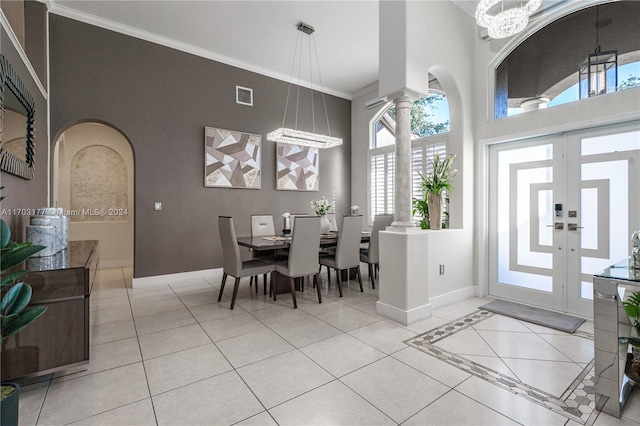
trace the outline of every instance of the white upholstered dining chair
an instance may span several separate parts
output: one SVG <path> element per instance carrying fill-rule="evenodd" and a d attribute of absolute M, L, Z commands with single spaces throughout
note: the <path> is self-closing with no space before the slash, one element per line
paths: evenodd
<path fill-rule="evenodd" d="M 341 276 L 341 271 L 344 270 L 356 269 L 356 273 L 361 291 L 363 291 L 362 281 L 360 269 L 360 245 L 362 234 L 362 216 L 344 216 L 342 220 L 342 224 L 337 243 L 335 254 L 327 254 L 321 255 L 319 260 L 320 268 L 324 265 L 328 268 L 334 268 L 336 272 L 340 297 L 342 297 Z"/>
<path fill-rule="evenodd" d="M 317 216 L 300 216 L 296 218 L 296 225 L 293 230 L 288 259 L 275 262 L 275 270 L 278 274 L 289 277 L 293 304 L 297 309 L 295 278 L 302 278 L 313 275 L 317 291 L 319 303 L 322 303 L 320 288 L 320 278 L 318 268 L 318 254 L 320 243 L 320 218 Z M 274 300 L 276 300 L 276 295 L 275 280 L 271 280 Z"/>
<path fill-rule="evenodd" d="M 220 237 L 223 251 L 223 275 L 218 300 L 220 303 L 224 290 L 226 280 L 229 275 L 235 278 L 234 288 L 231 303 L 230 310 L 234 307 L 241 278 L 270 273 L 274 271 L 275 267 L 273 263 L 268 263 L 261 260 L 254 259 L 246 261 L 242 261 L 233 223 L 233 218 L 224 216 L 219 216 L 218 220 Z"/>
<path fill-rule="evenodd" d="M 275 236 L 275 231 L 273 215 L 267 214 L 261 214 L 257 215 L 251 215 L 251 236 L 254 237 Z M 270 252 L 264 253 L 258 253 L 253 250 L 252 255 L 253 259 L 258 259 L 266 261 L 270 261 L 274 259 L 274 254 Z M 250 287 L 255 281 L 255 292 L 258 293 L 258 276 L 252 276 L 250 280 Z M 267 279 L 266 274 L 263 274 L 263 291 L 266 296 L 266 281 Z"/>
<path fill-rule="evenodd" d="M 373 289 L 375 289 L 375 277 L 379 263 L 379 232 L 385 229 L 392 224 L 394 217 L 393 215 L 375 215 L 368 247 L 360 250 L 360 261 L 368 264 L 368 271 L 371 284 Z"/>

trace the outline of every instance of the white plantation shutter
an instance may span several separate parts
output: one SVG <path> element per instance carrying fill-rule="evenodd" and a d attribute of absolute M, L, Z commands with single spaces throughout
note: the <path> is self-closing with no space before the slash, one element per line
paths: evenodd
<path fill-rule="evenodd" d="M 386 184 L 387 188 L 386 195 L 386 213 L 393 213 L 395 205 L 394 203 L 395 187 L 395 151 L 394 151 L 387 154 L 386 159 Z"/>
<path fill-rule="evenodd" d="M 369 222 L 371 224 L 375 215 L 380 214 L 394 214 L 395 154 L 395 145 L 388 145 L 380 148 L 374 148 L 369 151 L 370 163 L 369 161 L 370 172 L 369 211 L 370 215 Z M 417 139 L 412 141 L 412 189 L 413 197 L 421 199 L 423 195 L 420 187 L 421 177 L 418 171 L 424 175 L 431 171 L 431 161 L 436 154 L 445 155 L 447 151 L 448 134 L 441 134 L 424 138 Z M 420 221 L 421 217 L 413 217 L 416 222 Z"/>
<path fill-rule="evenodd" d="M 433 171 L 432 162 L 435 155 L 443 156 L 447 154 L 447 144 L 448 138 L 440 135 L 424 138 L 413 142 L 413 198 L 423 199 L 424 194 L 421 188 L 421 177 L 418 171 L 424 176 Z M 423 218 L 418 214 L 412 218 L 415 222 L 419 222 Z M 447 204 L 443 208 L 447 210 Z"/>
<path fill-rule="evenodd" d="M 414 145 L 412 148 L 412 197 L 421 199 L 423 194 L 420 187 L 421 179 L 420 172 L 424 177 L 424 173 L 426 166 L 425 147 L 421 145 Z M 418 222 L 422 219 L 418 212 L 412 218 L 414 222 Z"/>
<path fill-rule="evenodd" d="M 379 154 L 371 154 L 370 159 L 370 204 L 371 208 L 369 210 L 372 216 L 384 211 L 385 210 L 386 196 L 385 175 L 386 177 L 385 166 L 385 156 L 384 152 Z"/>

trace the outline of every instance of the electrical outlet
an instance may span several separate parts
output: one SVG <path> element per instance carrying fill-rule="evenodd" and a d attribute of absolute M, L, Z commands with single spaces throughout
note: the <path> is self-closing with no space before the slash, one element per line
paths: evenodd
<path fill-rule="evenodd" d="M 444 275 L 445 273 L 445 266 L 444 264 L 440 264 L 439 267 L 439 275 Z"/>
<path fill-rule="evenodd" d="M 162 210 L 162 202 L 154 202 L 154 209 L 155 211 L 159 211 Z"/>

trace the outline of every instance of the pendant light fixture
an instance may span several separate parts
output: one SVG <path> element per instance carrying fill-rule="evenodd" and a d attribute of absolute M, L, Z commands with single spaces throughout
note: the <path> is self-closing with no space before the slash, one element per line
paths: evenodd
<path fill-rule="evenodd" d="M 579 90 L 581 99 L 607 93 L 614 92 L 617 90 L 617 50 L 613 50 L 602 52 L 599 40 L 599 29 L 603 26 L 610 24 L 611 20 L 605 20 L 601 23 L 599 17 L 599 6 L 596 6 L 596 31 L 595 48 L 594 53 L 588 54 L 587 58 L 580 63 L 579 68 Z"/>
<path fill-rule="evenodd" d="M 325 97 L 320 70 L 314 34 L 315 28 L 305 23 L 301 22 L 296 26 L 299 32 L 294 55 L 291 74 L 291 78 L 289 83 L 282 127 L 270 132 L 267 136 L 267 140 L 277 142 L 320 148 L 329 148 L 342 145 L 342 138 L 332 137 L 331 134 Z M 293 128 L 285 127 L 289 102 L 294 75 L 296 59 L 301 63 L 303 44 L 300 39 L 306 35 L 308 38 L 310 68 L 311 113 L 312 123 L 312 132 L 304 131 L 298 129 L 298 115 L 300 92 L 300 65 L 298 65 L 298 80 L 296 98 L 295 124 Z M 328 135 L 316 134 L 315 123 L 314 92 L 313 87 L 313 75 L 311 67 L 312 59 L 312 53 L 315 53 L 315 57 L 323 103 L 327 126 Z M 313 52 L 311 48 L 311 40 L 313 40 Z"/>
<path fill-rule="evenodd" d="M 528 24 L 529 18 L 541 5 L 542 0 L 515 1 L 513 0 L 481 0 L 477 7 L 475 16 L 477 24 L 488 29 L 488 33 L 491 38 L 500 39 L 512 36 L 524 30 Z"/>

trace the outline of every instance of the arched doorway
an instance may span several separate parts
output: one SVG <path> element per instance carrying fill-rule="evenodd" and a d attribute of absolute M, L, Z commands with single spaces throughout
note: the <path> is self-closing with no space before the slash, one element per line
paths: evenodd
<path fill-rule="evenodd" d="M 132 148 L 127 138 L 121 132 L 105 124 L 94 122 L 84 122 L 73 126 L 64 131 L 56 142 L 54 149 L 53 164 L 53 201 L 55 205 L 64 209 L 69 218 L 69 240 L 95 239 L 100 241 L 100 269 L 133 266 L 134 240 L 134 161 Z"/>

